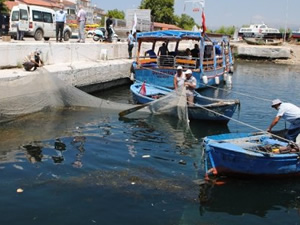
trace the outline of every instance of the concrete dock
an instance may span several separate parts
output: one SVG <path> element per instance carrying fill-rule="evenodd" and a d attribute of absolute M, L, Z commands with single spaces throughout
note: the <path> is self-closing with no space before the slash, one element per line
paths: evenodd
<path fill-rule="evenodd" d="M 79 87 L 87 92 L 92 92 L 129 82 L 130 70 L 132 60 L 126 59 L 128 58 L 127 43 L 105 43 L 93 42 L 83 43 L 69 42 L 65 43 L 47 42 L 28 42 L 13 41 L 9 42 L 0 42 L 0 51 L 2 56 L 6 56 L 0 58 L 0 68 L 5 68 L 0 70 L 0 79 L 16 79 L 20 77 L 29 75 L 33 73 L 38 73 L 43 70 L 55 75 L 69 84 Z M 33 72 L 26 71 L 22 68 L 22 64 L 26 55 L 36 50 L 37 49 L 42 50 L 42 58 L 45 64 L 44 68 L 39 68 Z"/>

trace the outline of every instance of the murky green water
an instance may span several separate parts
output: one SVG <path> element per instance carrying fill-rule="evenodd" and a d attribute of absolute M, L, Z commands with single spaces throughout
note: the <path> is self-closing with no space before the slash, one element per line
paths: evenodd
<path fill-rule="evenodd" d="M 153 116 L 141 118 L 119 119 L 116 111 L 102 111 L 86 109 L 68 110 L 49 113 L 40 113 L 24 117 L 16 121 L 1 125 L 0 130 L 0 224 L 7 224 L 129 224 L 165 224 L 221 224 L 300 224 L 300 183 L 299 178 L 280 180 L 228 180 L 222 185 L 205 186 L 200 184 L 204 173 L 201 162 L 200 139 L 207 135 L 228 132 L 243 132 L 254 131 L 253 127 L 265 130 L 275 114 L 268 101 L 277 98 L 300 105 L 300 67 L 291 67 L 269 64 L 239 63 L 232 78 L 233 85 L 222 90 L 211 89 L 203 91 L 204 95 L 228 98 L 239 98 L 241 102 L 241 110 L 235 114 L 233 118 L 253 126 L 249 128 L 243 124 L 232 121 L 226 126 L 202 122 L 192 121 L 190 131 L 185 130 L 174 118 Z M 112 100 L 122 102 L 130 102 L 131 98 L 128 85 L 96 95 Z M 285 123 L 281 122 L 276 128 L 283 128 Z M 18 188 L 23 189 L 23 193 L 17 193 Z"/>

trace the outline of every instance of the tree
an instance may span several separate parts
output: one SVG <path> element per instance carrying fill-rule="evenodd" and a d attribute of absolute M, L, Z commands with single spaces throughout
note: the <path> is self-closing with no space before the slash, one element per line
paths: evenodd
<path fill-rule="evenodd" d="M 191 30 L 196 23 L 195 23 L 194 19 L 190 16 L 186 14 L 182 14 L 181 17 L 177 17 L 177 22 L 178 26 L 184 29 L 185 30 Z"/>
<path fill-rule="evenodd" d="M 124 11 L 120 11 L 117 9 L 113 9 L 115 10 L 108 10 L 108 16 L 112 16 L 112 18 L 120 19 L 124 19 L 125 18 L 125 14 Z"/>
<path fill-rule="evenodd" d="M 226 26 L 221 26 L 218 30 L 214 31 L 216 33 L 228 35 L 233 35 L 235 31 L 235 27 L 234 26 L 224 27 Z"/>
<path fill-rule="evenodd" d="M 142 0 L 141 4 L 139 8 L 142 9 L 151 9 L 151 15 L 153 19 L 154 22 L 160 22 L 170 24 L 175 24 L 174 7 L 174 0 Z"/>
<path fill-rule="evenodd" d="M 0 13 L 3 14 L 7 14 L 8 12 L 8 10 L 5 4 L 4 5 L 5 0 L 0 0 Z"/>

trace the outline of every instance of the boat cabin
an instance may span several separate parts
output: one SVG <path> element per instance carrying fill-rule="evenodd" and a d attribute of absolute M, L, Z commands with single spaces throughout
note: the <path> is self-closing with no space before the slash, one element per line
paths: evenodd
<path fill-rule="evenodd" d="M 136 60 L 133 64 L 133 70 L 135 75 L 135 79 L 142 81 L 146 81 L 155 84 L 171 88 L 173 85 L 173 76 L 175 75 L 177 66 L 182 66 L 184 71 L 188 69 L 192 70 L 194 76 L 197 80 L 197 89 L 205 85 L 202 84 L 216 85 L 213 81 L 209 82 L 207 81 L 219 77 L 215 80 L 223 80 L 223 76 L 228 64 L 232 63 L 231 56 L 231 52 L 228 39 L 224 38 L 222 36 L 212 39 L 206 35 L 201 34 L 200 32 L 186 31 L 169 31 L 160 31 L 140 33 L 137 34 L 137 45 Z"/>
<path fill-rule="evenodd" d="M 278 29 L 274 28 L 269 28 L 266 24 L 262 23 L 263 24 L 253 24 L 248 27 L 244 27 L 240 28 L 239 33 L 238 31 L 238 36 L 243 37 L 241 38 L 248 37 L 255 37 L 274 38 L 278 38 L 278 39 L 282 38 L 282 34 Z"/>
<path fill-rule="evenodd" d="M 204 70 L 212 70 L 218 67 L 223 67 L 223 45 L 217 41 L 213 42 L 203 38 L 199 32 L 166 31 L 164 32 L 150 32 L 146 34 L 142 34 L 137 38 L 138 44 L 137 57 L 136 61 L 137 67 L 170 68 L 177 68 L 177 66 L 182 66 L 184 70 L 188 69 L 197 70 L 203 69 Z M 174 35 L 157 35 L 160 33 L 169 33 Z"/>

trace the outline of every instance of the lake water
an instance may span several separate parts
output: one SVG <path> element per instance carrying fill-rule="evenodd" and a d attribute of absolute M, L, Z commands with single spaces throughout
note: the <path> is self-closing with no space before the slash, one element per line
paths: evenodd
<path fill-rule="evenodd" d="M 184 129 L 173 117 L 151 116 L 140 118 L 119 118 L 116 111 L 87 109 L 69 110 L 47 113 L 39 113 L 21 118 L 17 121 L 1 125 L 0 130 L 0 224 L 44 224 L 73 224 L 80 224 L 165 225 L 218 224 L 222 225 L 247 224 L 300 224 L 300 178 L 275 180 L 246 180 L 240 179 L 228 180 L 222 185 L 199 185 L 205 175 L 201 161 L 201 139 L 207 135 L 230 132 L 249 132 L 266 129 L 277 112 L 270 107 L 271 99 L 278 98 L 300 105 L 300 67 L 284 66 L 262 63 L 237 63 L 231 86 L 225 86 L 222 90 L 213 88 L 202 91 L 203 95 L 225 98 L 238 98 L 241 102 L 241 108 L 234 116 L 235 121 L 230 121 L 228 126 L 194 121 L 191 122 L 191 130 Z M 129 91 L 129 86 L 122 86 L 96 95 L 111 100 L 128 103 L 132 101 Z M 285 124 L 281 121 L 275 129 L 284 128 Z"/>

